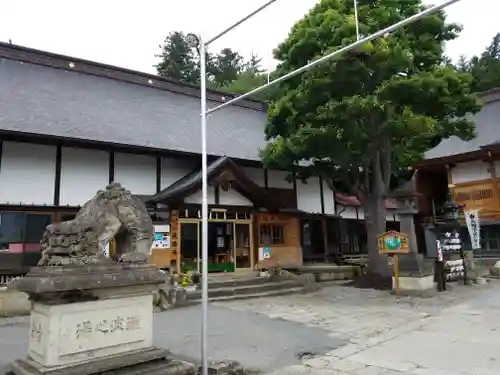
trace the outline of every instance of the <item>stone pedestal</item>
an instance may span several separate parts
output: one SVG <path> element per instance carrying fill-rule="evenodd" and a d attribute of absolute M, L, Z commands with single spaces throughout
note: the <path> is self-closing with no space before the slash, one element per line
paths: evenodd
<path fill-rule="evenodd" d="M 421 254 L 415 253 L 399 254 L 399 277 L 400 291 L 402 295 L 419 296 L 429 296 L 433 295 L 435 291 L 434 274 L 434 265 L 432 261 L 425 260 Z M 393 276 L 393 292 L 395 289 L 395 280 Z"/>
<path fill-rule="evenodd" d="M 113 264 L 106 265 L 44 267 L 36 268 L 14 285 L 15 288 L 28 294 L 32 301 L 28 358 L 13 361 L 9 374 L 22 375 L 42 374 L 51 375 L 86 375 L 106 373 L 121 374 L 195 374 L 195 365 L 172 359 L 167 351 L 153 346 L 153 292 L 164 280 L 163 275 L 154 267 L 144 264 Z"/>

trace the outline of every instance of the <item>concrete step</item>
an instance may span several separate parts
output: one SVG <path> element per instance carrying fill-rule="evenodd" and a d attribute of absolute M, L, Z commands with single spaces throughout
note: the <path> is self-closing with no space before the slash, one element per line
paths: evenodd
<path fill-rule="evenodd" d="M 223 287 L 236 287 L 243 286 L 260 285 L 271 282 L 268 277 L 248 277 L 246 278 L 238 278 L 223 280 L 210 280 L 208 281 L 209 289 L 215 289 Z"/>
<path fill-rule="evenodd" d="M 303 288 L 302 284 L 294 280 L 274 281 L 265 280 L 268 282 L 260 282 L 256 284 L 250 284 L 242 283 L 244 284 L 229 285 L 225 283 L 220 286 L 215 288 L 209 284 L 209 288 L 208 292 L 209 298 L 230 297 L 246 295 L 255 295 L 275 291 L 279 291 L 291 289 L 299 287 L 299 288 Z M 197 291 L 188 295 L 188 299 L 201 299 L 201 290 L 197 290 Z"/>
<path fill-rule="evenodd" d="M 298 287 L 294 287 L 286 289 L 276 290 L 272 290 L 264 292 L 254 293 L 235 295 L 231 295 L 212 297 L 209 296 L 209 302 L 222 302 L 236 300 L 248 299 L 261 298 L 275 296 L 280 296 L 292 294 L 298 294 L 305 293 L 305 289 L 302 286 Z M 189 304 L 196 304 L 201 303 L 201 298 L 194 299 L 189 299 Z"/>

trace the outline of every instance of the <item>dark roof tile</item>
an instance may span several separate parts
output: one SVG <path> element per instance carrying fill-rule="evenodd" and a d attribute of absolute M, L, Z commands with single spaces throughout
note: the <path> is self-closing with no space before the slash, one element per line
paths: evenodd
<path fill-rule="evenodd" d="M 0 130 L 112 143 L 198 154 L 201 150 L 200 123 L 200 101 L 194 97 L 155 88 L 97 76 L 7 59 L 0 59 Z M 227 155 L 236 159 L 259 160 L 259 150 L 265 143 L 264 132 L 266 113 L 262 111 L 234 106 L 229 106 L 208 117 L 207 146 L 209 154 L 218 156 Z M 208 109 L 219 104 L 208 101 Z"/>

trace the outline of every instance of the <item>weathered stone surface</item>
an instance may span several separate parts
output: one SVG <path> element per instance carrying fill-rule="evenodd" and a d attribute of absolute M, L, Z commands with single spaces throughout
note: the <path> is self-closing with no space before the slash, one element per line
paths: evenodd
<path fill-rule="evenodd" d="M 84 266 L 58 266 L 33 268 L 26 276 L 12 284 L 10 288 L 27 293 L 34 300 L 46 300 L 61 303 L 61 300 L 82 299 L 91 295 L 90 291 L 114 288 L 150 285 L 154 286 L 165 282 L 164 276 L 156 267 L 146 264 L 109 263 L 111 264 L 96 264 Z"/>
<path fill-rule="evenodd" d="M 434 273 L 434 262 L 424 259 L 423 255 L 418 253 L 412 253 L 398 255 L 399 259 L 399 270 L 400 276 L 413 277 L 423 277 L 435 274 Z"/>
<path fill-rule="evenodd" d="M 414 277 L 400 276 L 399 279 L 400 295 L 411 296 L 430 297 L 434 295 L 436 289 L 434 281 L 434 275 L 429 275 L 427 276 Z M 393 292 L 395 291 L 396 285 L 396 281 L 393 276 Z"/>
<path fill-rule="evenodd" d="M 243 375 L 243 368 L 239 362 L 235 361 L 222 361 L 220 362 L 209 363 L 208 368 L 208 375 Z M 203 367 L 199 366 L 198 371 L 198 375 L 202 375 L 202 368 Z"/>
<path fill-rule="evenodd" d="M 21 292 L 9 290 L 2 290 L 0 293 L 0 317 L 8 317 L 20 315 L 29 315 L 31 308 L 31 302 L 30 302 L 27 294 Z"/>
<path fill-rule="evenodd" d="M 96 359 L 117 355 L 128 351 L 145 349 L 152 346 L 153 332 L 153 317 L 152 294 L 127 297 L 57 305 L 48 305 L 35 302 L 31 315 L 29 345 L 29 357 L 43 366 L 50 368 L 60 366 L 65 366 Z"/>
<path fill-rule="evenodd" d="M 494 266 L 493 265 L 490 269 L 490 275 L 494 277 L 500 277 L 500 261 L 497 261 Z"/>
<path fill-rule="evenodd" d="M 147 262 L 153 241 L 154 229 L 151 219 L 143 202 L 132 194 L 118 183 L 112 183 L 103 190 L 98 191 L 95 197 L 85 203 L 74 219 L 70 221 L 52 224 L 47 227 L 41 242 L 42 257 L 39 262 L 39 266 L 84 265 L 88 264 L 103 263 L 110 261 L 103 255 L 103 250 L 110 239 L 115 239 L 117 247 L 117 254 L 122 255 L 119 261 L 130 263 L 142 263 Z"/>
<path fill-rule="evenodd" d="M 153 347 L 147 349 L 128 352 L 115 356 L 99 360 L 89 361 L 69 366 L 50 369 L 45 368 L 31 359 L 17 360 L 10 365 L 6 375 L 98 375 L 110 374 L 117 375 L 196 375 L 196 368 L 193 364 L 173 358 L 168 351 Z"/>

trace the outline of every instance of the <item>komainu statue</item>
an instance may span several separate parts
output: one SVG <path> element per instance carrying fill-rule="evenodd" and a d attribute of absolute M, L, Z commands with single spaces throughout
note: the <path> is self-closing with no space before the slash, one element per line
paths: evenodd
<path fill-rule="evenodd" d="M 96 195 L 83 206 L 73 220 L 48 225 L 41 242 L 42 257 L 37 265 L 43 266 L 80 265 L 106 263 L 112 261 L 104 255 L 104 248 L 113 237 L 116 242 L 116 252 L 119 262 L 140 263 L 147 262 L 153 242 L 154 228 L 152 221 L 143 202 L 132 194 L 118 183 L 112 183 L 103 190 L 98 191 Z"/>

